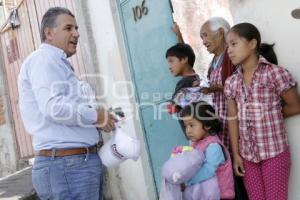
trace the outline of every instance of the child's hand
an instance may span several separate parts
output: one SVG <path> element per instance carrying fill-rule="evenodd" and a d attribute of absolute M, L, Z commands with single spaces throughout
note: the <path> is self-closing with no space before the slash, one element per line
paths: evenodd
<path fill-rule="evenodd" d="M 234 171 L 237 176 L 244 176 L 245 172 L 244 165 L 243 167 L 243 162 L 242 158 L 238 155 L 236 155 L 235 157 L 234 155 L 233 161 L 233 165 Z"/>

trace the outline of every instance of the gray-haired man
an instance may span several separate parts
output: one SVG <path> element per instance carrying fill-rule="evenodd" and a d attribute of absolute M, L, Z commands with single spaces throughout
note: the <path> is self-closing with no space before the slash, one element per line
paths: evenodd
<path fill-rule="evenodd" d="M 55 7 L 48 10 L 43 17 L 41 25 L 41 35 L 42 43 L 39 48 L 28 57 L 22 65 L 18 81 L 20 111 L 26 129 L 33 137 L 33 146 L 36 154 L 32 172 L 33 185 L 40 199 L 61 199 L 65 200 L 72 199 L 91 200 L 102 199 L 102 164 L 97 152 L 100 137 L 96 129 L 96 125 L 106 131 L 111 131 L 114 127 L 114 118 L 104 109 L 95 109 L 88 105 L 87 101 L 79 92 L 79 82 L 67 58 L 75 54 L 79 36 L 78 27 L 74 15 L 67 9 L 59 7 Z"/>

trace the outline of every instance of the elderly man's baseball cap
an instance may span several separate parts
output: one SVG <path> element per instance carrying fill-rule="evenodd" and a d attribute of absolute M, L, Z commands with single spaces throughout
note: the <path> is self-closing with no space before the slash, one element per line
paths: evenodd
<path fill-rule="evenodd" d="M 106 142 L 102 148 L 100 149 L 98 153 L 101 159 L 103 164 L 107 167 L 112 167 L 120 164 L 124 161 L 128 159 L 132 159 L 136 161 L 139 157 L 141 153 L 140 142 L 140 141 L 136 139 L 131 137 L 119 128 L 117 128 L 114 133 L 110 140 Z"/>
<path fill-rule="evenodd" d="M 292 17 L 297 18 L 295 19 L 300 19 L 300 7 L 299 7 L 295 9 L 291 12 Z"/>

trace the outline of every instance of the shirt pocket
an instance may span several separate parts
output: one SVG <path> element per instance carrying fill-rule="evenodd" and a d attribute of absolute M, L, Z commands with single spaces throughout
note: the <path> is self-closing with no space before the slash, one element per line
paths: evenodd
<path fill-rule="evenodd" d="M 255 84 L 254 90 L 253 93 L 254 101 L 257 102 L 264 103 L 264 107 L 265 106 L 271 105 L 270 106 L 274 103 L 276 99 L 276 95 L 275 86 L 271 83 L 265 82 L 267 83 L 259 83 Z"/>

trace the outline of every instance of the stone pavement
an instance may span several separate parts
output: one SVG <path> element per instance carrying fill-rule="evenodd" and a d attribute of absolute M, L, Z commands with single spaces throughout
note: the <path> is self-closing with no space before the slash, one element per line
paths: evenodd
<path fill-rule="evenodd" d="M 31 167 L 27 167 L 22 170 L 15 173 L 6 177 L 0 178 L 0 200 L 36 200 L 35 193 L 32 185 L 31 176 Z"/>

